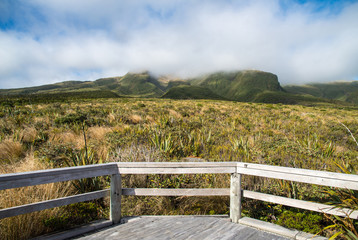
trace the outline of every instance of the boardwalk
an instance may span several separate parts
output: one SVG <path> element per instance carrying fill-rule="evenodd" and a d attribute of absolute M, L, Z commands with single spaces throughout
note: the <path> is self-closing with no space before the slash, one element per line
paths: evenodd
<path fill-rule="evenodd" d="M 86 193 L 1 209 L 0 210 L 0 219 L 62 206 L 108 197 L 110 198 L 110 209 L 109 213 L 110 219 L 104 222 L 84 228 L 76 229 L 72 232 L 80 235 L 103 226 L 109 228 L 90 235 L 83 236 L 83 239 L 284 239 L 286 238 L 258 231 L 254 229 L 273 229 L 278 231 L 271 231 L 292 239 L 309 239 L 313 237 L 295 230 L 281 230 L 274 227 L 262 228 L 261 226 L 267 224 L 253 220 L 249 221 L 241 216 L 241 207 L 242 198 L 254 199 L 281 205 L 345 217 L 349 215 L 352 219 L 358 219 L 358 211 L 346 208 L 340 209 L 333 208 L 329 205 L 242 189 L 241 175 L 247 175 L 271 178 L 317 185 L 347 189 L 358 190 L 358 175 L 301 169 L 240 162 L 119 162 L 111 163 L 42 170 L 30 172 L 6 174 L 0 175 L 0 190 L 4 190 L 50 183 L 102 176 L 110 176 L 110 188 Z M 180 218 L 176 217 L 141 217 L 134 221 L 119 225 L 117 224 L 121 219 L 121 208 L 122 196 L 230 196 L 230 222 L 224 219 L 218 219 L 207 217 L 200 218 L 189 216 Z M 230 174 L 230 188 L 122 188 L 122 177 L 126 174 Z M 66 233 L 63 238 L 69 238 L 73 236 Z"/>
<path fill-rule="evenodd" d="M 126 223 L 113 226 L 77 238 L 75 239 L 87 240 L 102 239 L 100 240 L 111 239 L 177 239 L 175 240 L 186 239 L 228 239 L 257 240 L 261 239 L 274 240 L 283 240 L 290 239 L 284 237 L 265 232 L 243 225 L 232 223 L 228 218 L 210 217 L 198 217 L 194 216 L 170 217 L 156 217 L 140 217 L 130 220 Z"/>

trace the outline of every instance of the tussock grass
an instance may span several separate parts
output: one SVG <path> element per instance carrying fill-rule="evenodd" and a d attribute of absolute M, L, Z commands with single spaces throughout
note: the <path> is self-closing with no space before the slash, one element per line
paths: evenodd
<path fill-rule="evenodd" d="M 35 140 L 38 134 L 37 130 L 33 127 L 28 127 L 24 129 L 21 134 L 22 136 L 21 135 L 21 140 L 25 143 L 33 143 Z"/>
<path fill-rule="evenodd" d="M 60 213 L 60 208 L 56 208 L 33 213 L 21 215 L 0 220 L 0 228 L 1 230 L 0 239 L 28 239 L 32 237 L 47 233 L 50 229 L 44 225 L 43 221 Z M 68 195 L 71 190 L 71 186 L 67 183 L 54 183 L 52 184 L 48 184 L 28 187 L 4 190 L 0 192 L 0 208 L 7 208 L 20 205 L 58 198 Z M 28 153 L 26 157 L 20 162 L 14 163 L 10 165 L 0 165 L 0 174 L 12 172 L 21 172 L 39 170 L 48 168 L 49 166 L 39 162 L 33 155 L 33 153 Z"/>
<path fill-rule="evenodd" d="M 24 151 L 23 147 L 21 143 L 17 141 L 6 140 L 0 143 L 0 163 L 7 164 L 11 163 L 16 160 L 20 158 L 24 153 Z"/>
<path fill-rule="evenodd" d="M 129 122 L 132 124 L 138 124 L 138 123 L 142 122 L 142 117 L 140 115 L 134 114 L 132 115 L 130 115 L 129 118 Z"/>
<path fill-rule="evenodd" d="M 83 136 L 72 131 L 57 132 L 59 131 L 57 130 L 56 132 L 52 133 L 51 134 L 51 138 L 50 142 L 55 145 L 59 144 L 70 145 L 77 149 L 79 149 L 83 148 L 85 144 Z"/>

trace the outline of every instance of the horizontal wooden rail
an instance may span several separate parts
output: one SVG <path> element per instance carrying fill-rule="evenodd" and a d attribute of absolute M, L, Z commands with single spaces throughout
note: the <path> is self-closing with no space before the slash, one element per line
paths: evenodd
<path fill-rule="evenodd" d="M 62 168 L 58 168 L 52 169 L 35 171 L 31 172 L 17 173 L 0 175 L 0 190 L 22 187 L 31 186 L 50 183 L 87 178 L 114 174 L 118 173 L 118 169 L 114 163 L 104 164 L 82 166 Z"/>
<path fill-rule="evenodd" d="M 229 188 L 214 188 L 192 189 L 171 189 L 151 188 L 126 188 L 122 189 L 122 195 L 146 196 L 227 196 L 231 193 Z"/>
<path fill-rule="evenodd" d="M 0 175 L 0 190 L 21 187 L 50 183 L 114 174 L 194 174 L 217 173 L 232 173 L 237 172 L 241 174 L 280 179 L 320 185 L 358 190 L 358 175 L 309 170 L 305 169 L 299 169 L 284 167 L 263 165 L 259 164 L 228 162 L 205 162 L 193 163 L 187 162 L 183 163 L 171 162 L 132 162 L 128 163 L 113 163 L 73 167 L 43 170 L 31 172 L 8 174 Z"/>
<path fill-rule="evenodd" d="M 243 192 L 243 197 L 258 200 L 264 201 L 286 206 L 298 208 L 323 213 L 345 217 L 349 216 L 350 218 L 354 219 L 358 219 L 358 211 L 354 211 L 350 209 L 345 208 L 339 209 L 341 208 L 334 208 L 334 206 L 318 203 L 295 199 L 278 196 L 256 192 L 245 190 Z"/>
<path fill-rule="evenodd" d="M 348 216 L 353 219 L 358 219 L 358 211 L 352 211 L 351 209 L 343 208 L 344 209 L 334 208 L 333 206 L 324 204 L 295 199 L 267 194 L 253 191 L 243 190 L 243 197 L 252 199 L 259 200 L 282 205 L 292 207 L 334 215 L 345 217 Z M 122 191 L 122 195 L 131 196 L 230 196 L 230 188 L 220 188 L 188 189 L 174 189 L 152 188 L 123 188 Z"/>
<path fill-rule="evenodd" d="M 88 193 L 82 194 L 66 197 L 50 200 L 35 203 L 18 206 L 4 209 L 0 209 L 0 219 L 7 217 L 17 216 L 18 215 L 30 213 L 47 209 L 63 206 L 75 203 L 93 200 L 109 196 L 109 189 L 104 189 L 106 190 L 102 190 Z"/>
<path fill-rule="evenodd" d="M 259 164 L 243 163 L 239 162 L 241 163 L 237 163 L 237 172 L 241 174 L 272 178 L 293 181 L 312 184 L 350 189 L 354 190 L 358 190 L 358 175 L 350 174 L 336 173 L 324 171 L 319 171 L 304 169 L 300 169 L 284 167 L 263 165 Z"/>
<path fill-rule="evenodd" d="M 234 173 L 236 170 L 236 162 L 194 162 L 196 163 L 188 162 L 141 162 L 125 163 L 121 162 L 117 164 L 120 174 L 196 174 L 217 173 L 215 174 L 224 173 Z"/>
<path fill-rule="evenodd" d="M 116 162 L 117 166 L 120 168 L 173 168 L 201 168 L 205 169 L 205 168 L 226 167 L 236 167 L 238 162 Z"/>
<path fill-rule="evenodd" d="M 245 190 L 243 190 L 243 197 L 252 199 L 259 200 L 291 207 L 303 209 L 333 215 L 344 217 L 348 216 L 353 219 L 358 219 L 358 211 L 353 211 L 350 209 L 344 208 L 342 209 L 338 208 L 334 208 L 333 206 L 324 204 L 295 199 L 257 192 Z M 217 188 L 195 189 L 183 189 L 141 188 L 126 188 L 122 190 L 122 195 L 133 196 L 230 196 L 230 188 Z"/>

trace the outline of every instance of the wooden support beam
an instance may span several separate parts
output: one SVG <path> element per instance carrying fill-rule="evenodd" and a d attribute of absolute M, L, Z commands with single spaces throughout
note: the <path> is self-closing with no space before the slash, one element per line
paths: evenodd
<path fill-rule="evenodd" d="M 121 214 L 121 198 L 122 192 L 121 179 L 121 175 L 119 174 L 113 174 L 111 177 L 110 196 L 110 219 L 114 225 L 120 222 Z"/>
<path fill-rule="evenodd" d="M 0 175 L 0 190 L 15 188 L 44 184 L 58 182 L 66 181 L 84 178 L 88 178 L 113 174 L 118 173 L 118 169 L 116 163 L 109 163 L 107 164 L 98 164 L 81 166 L 61 168 L 50 169 L 34 171 L 30 172 L 18 173 L 13 173 Z"/>
<path fill-rule="evenodd" d="M 243 197 L 253 199 L 269 202 L 286 206 L 288 206 L 308 210 L 332 215 L 336 215 L 342 217 L 348 217 L 354 219 L 358 219 L 358 212 L 351 209 L 345 208 L 335 208 L 334 205 L 329 205 L 318 203 L 295 199 L 278 196 L 262 193 L 245 190 L 243 192 Z"/>
<path fill-rule="evenodd" d="M 63 206 L 75 203 L 81 202 L 88 201 L 105 197 L 109 195 L 109 189 L 104 189 L 106 190 L 101 190 L 93 192 L 87 193 L 71 196 L 55 199 L 45 201 L 41 202 L 33 203 L 19 206 L 3 209 L 0 210 L 0 219 L 34 212 L 52 208 Z"/>
<path fill-rule="evenodd" d="M 236 173 L 232 173 L 234 174 L 231 174 L 230 196 L 230 218 L 232 222 L 237 223 L 238 223 L 241 216 L 241 174 Z"/>
<path fill-rule="evenodd" d="M 136 167 L 119 167 L 119 172 L 122 174 L 204 174 L 209 173 L 213 174 L 218 173 L 218 174 L 225 173 L 231 173 L 235 172 L 236 168 L 237 167 L 206 167 L 208 168 L 202 167 L 204 168 L 198 167 L 183 168 L 175 167 L 140 167 L 134 168 Z"/>
<path fill-rule="evenodd" d="M 153 188 L 123 188 L 122 191 L 122 195 L 126 195 L 126 196 L 130 195 L 139 196 L 228 196 L 230 193 L 230 189 L 226 188 L 214 188 L 192 189 L 173 189 Z"/>

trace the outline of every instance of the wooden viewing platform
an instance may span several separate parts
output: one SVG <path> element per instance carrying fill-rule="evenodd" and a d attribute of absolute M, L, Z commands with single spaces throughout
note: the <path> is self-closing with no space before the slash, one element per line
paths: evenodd
<path fill-rule="evenodd" d="M 196 240 L 209 239 L 232 240 L 237 239 L 246 240 L 250 239 L 255 240 L 259 239 L 270 240 L 288 240 L 289 238 L 275 234 L 266 232 L 241 224 L 232 223 L 228 217 L 196 216 L 147 216 L 129 219 L 124 219 L 124 223 L 106 228 L 85 235 L 74 239 L 87 240 L 94 240 L 99 239 L 103 240 L 118 239 L 130 239 L 134 240 L 151 239 L 171 239 L 180 240 L 191 239 Z"/>
<path fill-rule="evenodd" d="M 227 237 L 227 239 L 260 239 L 262 235 L 272 239 L 287 239 L 274 235 L 264 234 L 244 225 L 259 226 L 271 223 L 254 222 L 258 220 L 241 218 L 241 201 L 243 197 L 319 212 L 358 219 L 358 212 L 350 209 L 336 209 L 328 205 L 244 190 L 241 187 L 241 175 L 248 175 L 279 179 L 326 186 L 358 190 L 358 175 L 309 170 L 238 162 L 121 162 L 113 163 L 53 169 L 30 172 L 0 175 L 0 190 L 57 182 L 108 175 L 112 176 L 110 189 L 103 190 L 14 207 L 0 210 L 0 219 L 18 215 L 66 205 L 110 196 L 110 220 L 82 230 L 72 231 L 72 235 L 62 235 L 68 238 L 95 229 L 112 225 L 111 229 L 102 230 L 92 235 L 105 239 L 121 239 L 123 238 L 109 238 L 110 234 L 121 233 L 120 235 L 138 233 L 141 240 L 146 232 L 153 232 L 146 238 L 167 239 L 215 239 L 215 236 Z M 140 218 L 135 221 L 117 225 L 122 221 L 121 216 L 121 195 L 155 196 L 230 196 L 230 222 L 222 218 L 194 217 L 177 218 L 173 217 L 161 218 Z M 226 189 L 222 188 L 218 189 L 209 188 L 205 189 L 161 189 L 121 188 L 121 174 L 204 174 L 211 173 L 231 174 L 231 181 L 230 188 Z M 293 233 L 286 236 L 292 239 L 305 239 L 302 234 L 297 231 L 287 230 Z M 248 238 L 234 238 L 243 234 Z M 174 231 L 175 227 L 181 225 L 178 231 Z M 162 234 L 162 238 L 158 237 L 152 234 Z M 82 237 L 86 239 L 95 239 L 88 236 Z M 249 238 L 254 235 L 259 238 Z M 194 234 L 208 234 L 198 236 Z M 275 227 L 269 227 L 272 231 Z M 170 234 L 174 234 L 172 238 Z"/>

